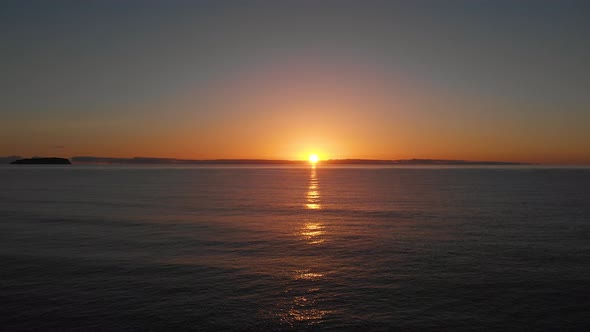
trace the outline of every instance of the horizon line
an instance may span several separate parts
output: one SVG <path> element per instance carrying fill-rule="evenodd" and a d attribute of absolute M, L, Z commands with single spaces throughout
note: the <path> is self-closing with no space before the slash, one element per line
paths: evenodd
<path fill-rule="evenodd" d="M 286 159 L 242 158 L 191 159 L 170 158 L 150 157 L 132 157 L 128 158 L 114 157 L 80 156 L 74 156 L 69 158 L 73 163 L 80 164 L 175 164 L 179 165 L 202 164 L 308 164 L 309 160 L 302 159 L 298 160 Z M 320 164 L 353 165 L 358 164 L 375 165 L 544 165 L 540 163 L 507 161 L 452 159 L 417 158 L 405 159 L 379 159 L 357 158 L 344 158 L 342 159 L 324 159 L 319 161 Z M 23 159 L 23 157 L 14 155 L 0 158 L 3 160 L 14 160 Z M 31 158 L 47 158 L 35 156 Z"/>

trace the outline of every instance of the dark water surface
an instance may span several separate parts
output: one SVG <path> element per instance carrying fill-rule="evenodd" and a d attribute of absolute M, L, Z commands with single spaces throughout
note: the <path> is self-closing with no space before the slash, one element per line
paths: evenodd
<path fill-rule="evenodd" d="M 159 167 L 1 166 L 0 171 L 0 329 L 5 330 L 312 330 L 468 328 L 582 329 L 590 324 L 590 169 L 524 168 L 433 168 Z"/>

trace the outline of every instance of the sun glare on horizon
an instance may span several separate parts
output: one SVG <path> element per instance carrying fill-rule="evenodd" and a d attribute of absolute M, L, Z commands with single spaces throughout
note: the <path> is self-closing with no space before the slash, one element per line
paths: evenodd
<path fill-rule="evenodd" d="M 319 158 L 317 154 L 311 154 L 311 156 L 310 154 L 308 158 L 310 162 L 310 163 L 314 164 L 318 162 L 319 160 Z"/>

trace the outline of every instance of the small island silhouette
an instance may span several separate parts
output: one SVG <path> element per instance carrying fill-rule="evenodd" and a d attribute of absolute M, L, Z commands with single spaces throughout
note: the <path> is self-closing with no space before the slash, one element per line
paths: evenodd
<path fill-rule="evenodd" d="M 71 164 L 70 160 L 65 158 L 62 158 L 52 157 L 50 158 L 28 158 L 16 160 L 11 162 L 10 164 L 55 164 L 62 165 L 67 164 L 67 165 Z"/>

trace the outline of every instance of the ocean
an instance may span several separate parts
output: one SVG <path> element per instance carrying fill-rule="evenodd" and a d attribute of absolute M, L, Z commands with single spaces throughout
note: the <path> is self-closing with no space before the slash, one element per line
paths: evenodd
<path fill-rule="evenodd" d="M 8 165 L 0 167 L 0 330 L 7 331 L 211 330 L 350 330 L 565 329 L 582 330 L 590 325 L 590 168 L 517 167 L 329 167 L 320 165 L 316 167 L 272 166 L 46 166 Z"/>

